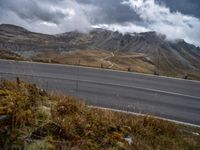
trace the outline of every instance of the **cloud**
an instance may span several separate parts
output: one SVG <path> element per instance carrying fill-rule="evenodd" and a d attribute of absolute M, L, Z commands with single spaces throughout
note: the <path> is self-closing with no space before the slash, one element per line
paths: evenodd
<path fill-rule="evenodd" d="M 99 8 L 98 10 L 94 11 L 90 15 L 92 18 L 94 24 L 114 24 L 119 23 L 117 24 L 124 23 L 133 21 L 138 21 L 139 19 L 138 15 L 135 13 L 133 9 L 132 9 L 127 5 L 121 5 L 121 2 L 124 0 L 75 0 L 79 3 L 86 4 L 90 4 L 94 5 Z M 156 0 L 157 3 L 164 4 L 168 7 L 169 7 L 171 11 L 175 12 L 178 11 L 184 14 L 186 14 L 200 18 L 200 1 L 196 0 L 181 0 L 181 2 L 177 2 L 177 0 Z"/>
<path fill-rule="evenodd" d="M 181 12 L 171 12 L 169 8 L 165 6 L 155 2 L 155 0 L 123 0 L 122 4 L 130 6 L 139 16 L 142 20 L 145 28 L 151 30 L 156 31 L 160 33 L 165 34 L 169 40 L 179 39 L 183 39 L 188 42 L 194 44 L 198 46 L 200 46 L 200 21 L 198 18 L 180 13 Z"/>
<path fill-rule="evenodd" d="M 64 32 L 73 30 L 86 31 L 91 26 L 90 21 L 86 14 L 92 9 L 96 8 L 91 5 L 87 4 L 89 5 L 80 4 L 73 0 L 42 0 L 44 1 L 36 0 L 8 0 L 4 1 L 1 1 L 0 4 L 0 23 L 8 23 L 22 26 L 32 31 L 47 33 L 51 34 Z"/>
<path fill-rule="evenodd" d="M 139 19 L 138 16 L 129 6 L 123 5 L 121 3 L 122 0 L 75 0 L 78 2 L 84 4 L 89 4 L 94 5 L 98 8 L 96 10 L 92 12 L 89 16 L 91 19 L 93 24 L 114 24 L 119 23 L 117 24 L 124 23 L 134 20 L 138 20 Z"/>
<path fill-rule="evenodd" d="M 130 23 L 127 23 L 122 25 L 118 24 L 102 24 L 94 25 L 91 27 L 97 28 L 101 28 L 113 31 L 119 31 L 124 34 L 127 33 L 135 33 L 146 32 L 150 31 L 150 30 L 142 26 Z"/>
<path fill-rule="evenodd" d="M 22 26 L 32 31 L 44 33 L 53 34 L 76 30 L 86 32 L 91 26 L 105 28 L 111 30 L 124 32 L 137 32 L 156 31 L 167 35 L 168 39 L 172 40 L 177 39 L 184 39 L 188 42 L 200 46 L 199 39 L 200 41 L 200 20 L 198 19 L 200 10 L 199 7 L 200 2 L 196 0 L 183 0 L 177 3 L 173 0 L 0 0 L 0 23 L 8 23 Z M 192 15 L 184 15 L 188 13 Z"/>
<path fill-rule="evenodd" d="M 177 2 L 176 0 L 157 0 L 157 2 L 164 2 L 167 7 L 168 7 L 174 12 L 178 11 L 184 14 L 186 14 L 197 17 L 198 18 L 200 18 L 200 1 L 198 0 L 181 0 L 181 2 Z"/>

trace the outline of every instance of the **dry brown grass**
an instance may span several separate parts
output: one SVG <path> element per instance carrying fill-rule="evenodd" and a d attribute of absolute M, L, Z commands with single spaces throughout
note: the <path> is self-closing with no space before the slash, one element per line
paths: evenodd
<path fill-rule="evenodd" d="M 140 150 L 147 149 L 200 149 L 200 137 L 191 133 L 200 133 L 200 129 L 177 125 L 173 123 L 157 119 L 150 116 L 140 117 L 122 113 L 90 108 L 84 103 L 73 97 L 53 94 L 48 94 L 34 85 L 27 84 L 23 82 L 17 83 L 5 81 L 0 83 L 0 105 L 1 111 L 0 116 L 5 115 L 12 115 L 12 121 L 6 124 L 1 124 L 0 129 L 0 141 L 1 149 L 83 149 L 136 149 Z M 131 144 L 126 139 L 128 137 L 133 140 Z"/>
<path fill-rule="evenodd" d="M 48 62 L 50 57 L 52 61 L 52 62 L 57 63 L 63 64 L 78 65 L 76 64 L 83 66 L 95 67 L 99 68 L 102 67 L 106 69 L 110 69 L 127 71 L 129 67 L 132 71 L 146 73 L 153 73 L 155 69 L 155 67 L 151 62 L 147 61 L 144 55 L 136 53 L 115 53 L 113 57 L 112 52 L 100 50 L 102 51 L 94 50 L 85 50 L 83 51 L 77 51 L 69 53 L 54 53 L 56 52 L 43 53 L 39 54 L 32 58 L 33 60 L 37 61 Z M 112 66 L 110 65 L 113 64 Z"/>
<path fill-rule="evenodd" d="M 4 59 L 17 60 L 24 60 L 24 58 L 14 53 L 4 50 L 0 50 L 0 59 Z"/>
<path fill-rule="evenodd" d="M 187 73 L 188 77 L 188 79 L 195 80 L 200 80 L 200 72 L 198 71 L 195 72 L 193 71 L 186 70 L 176 67 L 176 64 L 170 63 L 170 65 L 165 61 L 160 61 L 159 64 L 159 68 L 158 65 L 158 60 L 151 60 L 143 54 L 131 52 L 115 52 L 113 57 L 113 53 L 109 51 L 97 50 L 82 50 L 80 51 L 75 51 L 67 53 L 52 52 L 42 53 L 37 55 L 31 58 L 35 61 L 47 62 L 49 62 L 49 58 L 51 58 L 51 62 L 54 63 L 64 64 L 75 65 L 86 66 L 98 68 L 112 69 L 114 70 L 129 71 L 150 74 L 154 74 L 155 71 L 159 72 L 160 75 L 172 77 L 183 78 L 186 73 Z"/>

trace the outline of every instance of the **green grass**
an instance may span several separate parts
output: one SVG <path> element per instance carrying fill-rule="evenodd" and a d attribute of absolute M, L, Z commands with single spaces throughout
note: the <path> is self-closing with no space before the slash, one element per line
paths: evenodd
<path fill-rule="evenodd" d="M 53 94 L 49 94 L 33 85 L 22 82 L 18 83 L 6 81 L 2 81 L 0 84 L 0 116 L 7 115 L 13 117 L 5 124 L 1 122 L 0 131 L 0 141 L 1 149 L 26 149 L 30 150 L 43 149 L 56 149 L 60 150 L 67 149 L 79 149 L 83 150 L 94 149 L 135 149 L 139 150 L 158 149 L 168 150 L 169 149 L 177 150 L 192 149 L 190 150 L 200 149 L 200 136 L 193 134 L 193 132 L 200 133 L 200 129 L 174 124 L 174 123 L 157 119 L 151 116 L 140 117 L 122 113 L 90 108 L 84 103 L 73 97 Z M 132 138 L 132 143 L 130 144 L 126 141 L 126 137 Z"/>

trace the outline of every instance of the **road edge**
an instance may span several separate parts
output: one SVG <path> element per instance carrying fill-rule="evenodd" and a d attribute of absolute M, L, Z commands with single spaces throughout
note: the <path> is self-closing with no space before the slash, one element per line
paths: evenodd
<path fill-rule="evenodd" d="M 95 106 L 90 105 L 89 107 L 88 105 L 89 108 L 96 109 L 106 110 L 116 112 L 128 114 L 136 116 L 144 116 L 142 117 L 147 116 L 149 115 L 145 114 L 133 112 L 122 110 L 110 108 Z M 169 119 L 161 117 L 151 115 L 153 118 L 158 119 L 165 121 L 167 121 L 172 122 L 176 124 L 189 126 L 192 127 L 200 128 L 200 125 L 192 124 L 193 123 L 188 123 L 180 121 L 172 120 L 174 119 Z"/>
<path fill-rule="evenodd" d="M 0 59 L 0 61 L 14 62 L 35 64 L 48 65 L 60 66 L 67 67 L 67 66 L 69 67 L 84 68 L 88 69 L 101 70 L 112 72 L 116 72 L 130 74 L 135 74 L 140 75 L 153 77 L 162 78 L 168 79 L 179 80 L 187 82 L 200 83 L 200 81 L 196 80 L 189 80 L 173 77 L 163 76 L 161 75 L 157 76 L 152 74 L 148 74 L 135 72 L 130 72 L 118 70 L 107 69 L 103 68 L 98 68 L 86 66 L 71 65 L 67 64 L 62 64 L 50 63 L 40 62 L 28 61 L 14 60 Z"/>

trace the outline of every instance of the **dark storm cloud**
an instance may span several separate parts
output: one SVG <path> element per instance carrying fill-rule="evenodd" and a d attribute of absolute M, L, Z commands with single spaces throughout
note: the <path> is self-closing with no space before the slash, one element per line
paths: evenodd
<path fill-rule="evenodd" d="M 58 10 L 51 10 L 49 7 L 49 2 L 44 4 L 37 3 L 37 1 L 33 1 L 29 0 L 30 1 L 24 0 L 20 0 L 22 1 L 17 0 L 13 1 L 14 0 L 7 0 L 5 1 L 0 3 L 0 7 L 3 12 L 2 13 L 5 11 L 10 11 L 14 13 L 19 16 L 19 17 L 23 19 L 36 20 L 41 20 L 54 23 L 58 23 L 59 21 L 65 17 L 65 15 L 62 11 Z"/>
<path fill-rule="evenodd" d="M 0 0 L 0 23 L 8 23 L 22 26 L 32 31 L 54 34 L 73 30 L 86 31 L 92 27 L 102 27 L 123 32 L 143 32 L 153 30 L 165 34 L 170 38 L 185 38 L 187 41 L 196 45 L 200 45 L 199 41 L 200 37 L 200 30 L 199 32 L 200 24 L 200 1 L 196 0 L 124 0 Z"/>
<path fill-rule="evenodd" d="M 94 12 L 93 12 L 92 18 L 93 23 L 97 24 L 98 23 L 109 23 L 107 24 L 114 23 L 120 23 L 131 22 L 135 20 L 135 21 L 139 20 L 139 18 L 137 14 L 129 7 L 121 4 L 122 0 L 76 0 L 77 2 L 85 4 L 91 4 L 97 6 L 98 9 Z"/>
<path fill-rule="evenodd" d="M 124 0 L 76 0 L 77 2 L 87 4 L 91 4 L 96 6 L 100 8 L 98 11 L 94 12 L 94 16 L 93 19 L 95 23 L 122 23 L 135 21 L 139 21 L 140 19 L 134 10 L 130 9 L 129 7 L 125 5 L 121 5 L 121 2 Z M 171 9 L 171 11 L 177 12 L 175 11 L 182 12 L 180 13 L 191 15 L 200 18 L 200 1 L 198 0 L 155 0 L 158 2 L 164 4 Z M 100 16 L 98 15 L 99 13 L 100 15 Z"/>
<path fill-rule="evenodd" d="M 58 33 L 73 30 L 78 30 L 83 31 L 88 30 L 86 29 L 90 27 L 90 22 L 86 16 L 85 13 L 84 9 L 88 9 L 88 10 L 92 9 L 92 6 L 88 5 L 87 7 L 84 7 L 73 0 L 0 0 L 0 23 L 8 23 L 17 25 L 22 26 L 29 29 L 30 30 L 38 32 L 49 33 Z"/>
<path fill-rule="evenodd" d="M 200 18 L 200 1 L 198 0 L 162 0 L 165 3 L 167 7 L 168 7 L 173 11 L 178 11 L 184 14 L 186 14 L 194 16 Z M 157 0 L 157 1 L 161 1 L 161 0 Z"/>
<path fill-rule="evenodd" d="M 2 15 L 5 11 L 10 11 L 22 19 L 33 20 L 40 20 L 52 23 L 59 24 L 66 17 L 66 13 L 59 9 L 51 9 L 52 5 L 58 6 L 63 3 L 67 1 L 72 1 L 70 2 L 76 1 L 78 4 L 91 5 L 97 8 L 89 11 L 86 9 L 83 11 L 86 13 L 90 23 L 95 24 L 110 24 L 117 23 L 121 24 L 129 22 L 136 22 L 141 21 L 137 13 L 127 5 L 122 5 L 123 0 L 41 0 L 0 0 L 0 11 Z M 200 17 L 200 1 L 196 0 L 181 0 L 181 2 L 174 0 L 157 0 L 155 1 L 163 3 L 173 11 L 179 11 L 184 14 L 194 15 L 192 16 Z"/>

